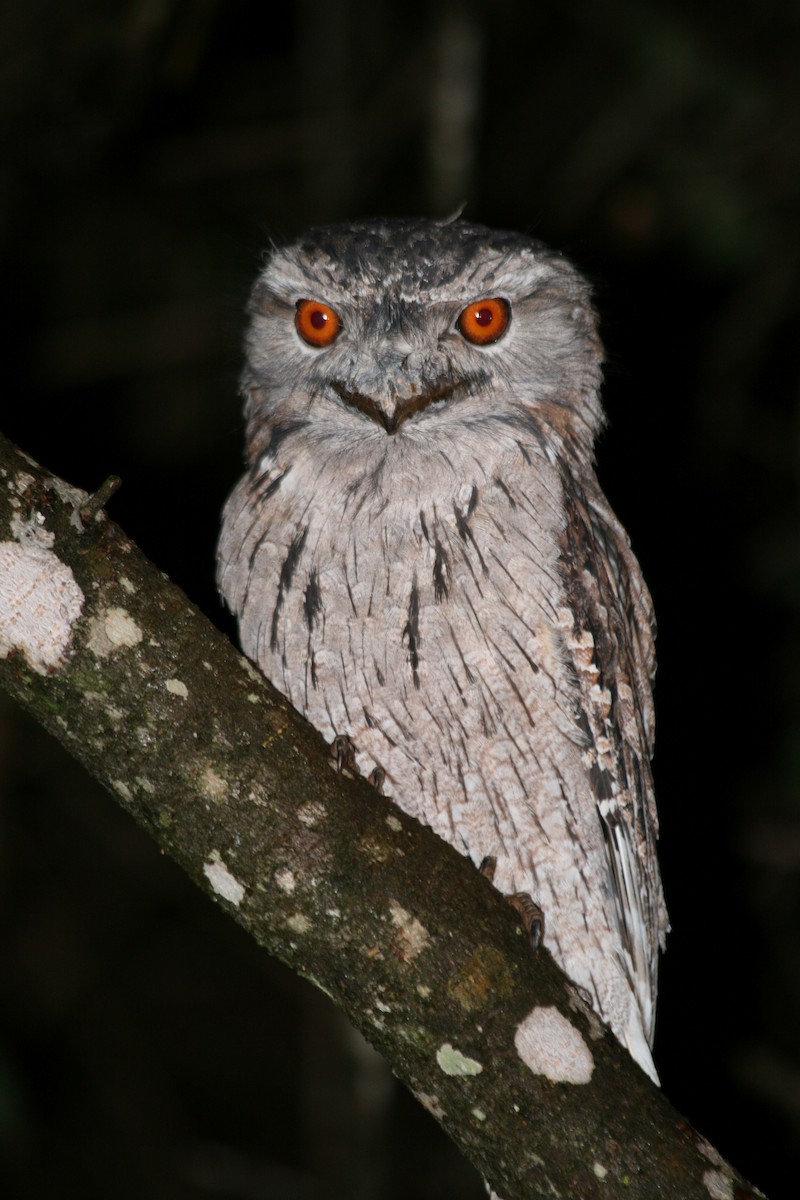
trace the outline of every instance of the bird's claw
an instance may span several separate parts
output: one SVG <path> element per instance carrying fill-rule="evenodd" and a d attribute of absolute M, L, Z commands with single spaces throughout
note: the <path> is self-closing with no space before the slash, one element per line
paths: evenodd
<path fill-rule="evenodd" d="M 536 904 L 528 893 L 518 892 L 504 897 L 507 903 L 513 907 L 517 913 L 528 936 L 533 953 L 537 951 L 543 940 L 544 936 L 545 920 L 543 911 L 540 906 Z M 488 855 L 483 858 L 479 868 L 480 873 L 493 883 L 496 870 L 496 856 Z"/>
<path fill-rule="evenodd" d="M 357 773 L 355 758 L 355 746 L 349 735 L 337 735 L 331 745 L 332 752 L 335 759 L 337 772 L 340 773 L 344 772 Z"/>

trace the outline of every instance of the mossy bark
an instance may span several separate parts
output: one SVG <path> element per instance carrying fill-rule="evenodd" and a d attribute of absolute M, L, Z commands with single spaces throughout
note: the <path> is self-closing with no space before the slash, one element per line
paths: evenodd
<path fill-rule="evenodd" d="M 54 648 L 45 667 L 30 644 L 26 606 L 39 603 L 37 637 L 48 623 L 47 600 L 23 594 L 0 577 L 0 684 L 67 747 L 169 854 L 265 948 L 331 995 L 506 1200 L 536 1197 L 743 1198 L 756 1194 L 686 1123 L 591 1013 L 545 951 L 532 955 L 514 915 L 472 864 L 361 781 L 335 774 L 328 748 L 229 642 L 82 492 L 61 483 L 0 437 L 0 541 L 19 557 L 68 567 L 82 600 L 78 617 L 53 604 Z"/>

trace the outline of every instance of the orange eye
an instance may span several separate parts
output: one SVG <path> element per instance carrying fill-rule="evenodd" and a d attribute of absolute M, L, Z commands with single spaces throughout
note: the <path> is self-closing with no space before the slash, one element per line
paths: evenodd
<path fill-rule="evenodd" d="M 474 344 L 483 346 L 494 342 L 500 338 L 507 328 L 510 320 L 510 306 L 506 300 L 499 298 L 486 298 L 470 304 L 463 310 L 458 319 L 457 324 L 459 330 L 466 340 Z"/>
<path fill-rule="evenodd" d="M 298 333 L 309 344 L 318 348 L 326 347 L 334 341 L 341 329 L 341 321 L 335 310 L 322 302 L 306 299 L 298 301 L 296 308 L 295 322 Z"/>

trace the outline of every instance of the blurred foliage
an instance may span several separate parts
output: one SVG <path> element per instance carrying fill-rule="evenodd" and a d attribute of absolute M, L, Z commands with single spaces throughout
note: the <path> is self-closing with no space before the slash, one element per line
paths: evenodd
<path fill-rule="evenodd" d="M 564 249 L 595 281 L 608 353 L 606 400 L 611 426 L 600 448 L 601 477 L 640 554 L 660 618 L 657 767 L 664 873 L 674 928 L 665 960 L 656 1052 L 667 1094 L 774 1200 L 800 1166 L 800 497 L 800 82 L 800 7 L 774 0 L 729 5 L 641 0 L 388 4 L 383 0 L 271 7 L 248 0 L 34 0 L 0 9 L 0 249 L 4 277 L 2 428 L 48 466 L 90 490 L 113 470 L 125 479 L 111 511 L 145 550 L 223 624 L 212 581 L 219 507 L 239 468 L 240 422 L 236 391 L 242 306 L 264 245 L 316 222 L 374 213 L 443 215 L 465 201 L 469 218 L 528 231 Z M 0 709 L 0 885 L 3 970 L 0 979 L 0 1188 L 10 1196 L 155 1198 L 480 1197 L 481 1185 L 410 1097 L 389 1086 L 370 1054 L 322 1000 L 247 943 L 68 760 L 17 712 Z"/>

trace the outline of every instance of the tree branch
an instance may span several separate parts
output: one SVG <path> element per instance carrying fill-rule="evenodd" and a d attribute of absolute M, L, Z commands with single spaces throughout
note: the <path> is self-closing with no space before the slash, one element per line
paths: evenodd
<path fill-rule="evenodd" d="M 515 917 L 470 862 L 360 781 L 335 775 L 323 741 L 166 577 L 158 571 L 84 493 L 55 479 L 0 436 L 0 684 L 60 740 L 183 868 L 268 950 L 331 995 L 506 1200 L 561 1196 L 741 1200 L 758 1194 L 680 1117 L 599 1021 L 543 950 L 533 957 Z"/>

